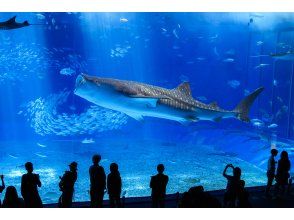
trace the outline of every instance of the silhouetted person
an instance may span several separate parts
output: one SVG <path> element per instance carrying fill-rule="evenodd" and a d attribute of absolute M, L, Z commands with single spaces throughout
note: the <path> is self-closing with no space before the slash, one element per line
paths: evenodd
<path fill-rule="evenodd" d="M 238 199 L 238 203 L 237 207 L 242 208 L 248 208 L 252 207 L 249 201 L 249 194 L 245 187 L 245 182 L 244 180 L 240 180 L 239 185 L 240 183 L 240 185 L 237 195 Z"/>
<path fill-rule="evenodd" d="M 270 193 L 269 193 L 273 183 L 273 181 L 275 177 L 276 168 L 276 164 L 275 157 L 277 156 L 278 152 L 276 149 L 272 149 L 271 151 L 271 155 L 269 159 L 268 158 L 267 173 L 267 184 L 265 192 L 266 197 L 271 197 Z"/>
<path fill-rule="evenodd" d="M 93 155 L 92 159 L 93 165 L 89 167 L 90 183 L 90 191 L 91 207 L 103 207 L 103 202 L 104 192 L 106 188 L 106 177 L 105 172 L 103 167 L 99 165 L 99 163 L 101 160 L 101 156 L 97 154 L 95 155 Z"/>
<path fill-rule="evenodd" d="M 223 172 L 223 176 L 227 179 L 227 184 L 226 191 L 224 195 L 224 207 L 235 207 L 237 192 L 240 186 L 241 169 L 239 167 L 235 167 L 231 164 L 228 164 L 225 168 Z M 230 166 L 233 170 L 233 176 L 226 174 L 227 170 Z"/>
<path fill-rule="evenodd" d="M 291 194 L 292 186 L 293 179 L 292 181 L 292 178 L 294 178 L 290 176 L 287 189 L 287 194 Z"/>
<path fill-rule="evenodd" d="M 182 195 L 182 199 L 181 197 L 179 204 L 178 205 L 179 208 L 191 208 L 193 207 L 191 198 L 188 192 L 184 192 Z"/>
<path fill-rule="evenodd" d="M 2 193 L 5 188 L 4 177 L 3 175 L 0 175 L 1 180 L 0 193 Z M 0 208 L 1 206 L 1 199 L 0 201 Z"/>
<path fill-rule="evenodd" d="M 276 177 L 276 188 L 275 186 L 276 191 L 275 195 L 277 196 L 279 193 L 281 188 L 281 195 L 283 195 L 285 190 L 285 188 L 288 184 L 290 182 L 288 182 L 290 175 L 289 173 L 291 165 L 288 157 L 288 153 L 286 151 L 282 151 L 281 154 L 280 159 L 278 162 L 277 172 Z"/>
<path fill-rule="evenodd" d="M 118 165 L 115 163 L 111 163 L 110 166 L 110 174 L 108 174 L 107 179 L 107 190 L 109 195 L 110 207 L 121 207 L 120 197 L 121 193 L 122 183 L 119 171 L 118 169 Z"/>
<path fill-rule="evenodd" d="M 41 182 L 39 176 L 39 174 L 34 174 L 33 171 L 33 165 L 31 162 L 27 162 L 25 165 L 26 171 L 27 169 L 27 174 L 25 174 L 22 176 L 21 183 L 21 194 L 23 198 L 25 203 L 25 207 L 30 208 L 39 208 L 43 207 L 43 205 L 40 197 L 38 191 L 38 187 L 41 187 Z"/>
<path fill-rule="evenodd" d="M 197 186 L 195 187 L 191 187 L 188 191 L 188 192 L 183 193 L 183 195 L 179 205 L 180 208 L 220 208 L 221 206 L 220 202 L 214 197 L 212 196 L 207 192 L 205 192 L 203 186 Z"/>
<path fill-rule="evenodd" d="M 17 192 L 16 188 L 13 186 L 8 186 L 6 190 L 5 196 L 4 198 L 2 207 L 5 208 L 22 208 L 24 207 L 24 203 L 23 199 L 19 198 Z"/>
<path fill-rule="evenodd" d="M 151 177 L 150 186 L 150 187 L 152 190 L 151 197 L 152 195 L 152 207 L 155 208 L 163 208 L 165 205 L 166 188 L 168 181 L 168 176 L 164 174 L 163 175 L 164 170 L 164 166 L 163 164 L 159 164 L 157 167 L 158 174 L 154 176 Z"/>
<path fill-rule="evenodd" d="M 61 208 L 68 208 L 72 207 L 72 202 L 74 191 L 74 185 L 77 179 L 77 168 L 78 164 L 76 162 L 72 162 L 69 166 L 69 171 L 65 171 L 64 175 L 61 177 L 60 178 L 59 186 L 62 193 L 62 194 L 59 199 L 58 206 Z"/>

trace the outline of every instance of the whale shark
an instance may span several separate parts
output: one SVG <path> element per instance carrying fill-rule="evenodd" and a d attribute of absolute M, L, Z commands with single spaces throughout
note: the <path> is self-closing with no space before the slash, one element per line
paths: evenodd
<path fill-rule="evenodd" d="M 254 101 L 263 90 L 263 86 L 257 89 L 246 97 L 232 110 L 225 110 L 219 107 L 216 102 L 206 104 L 194 99 L 191 92 L 189 82 L 184 82 L 174 89 L 168 89 L 139 82 L 107 78 L 103 78 L 82 74 L 77 77 L 76 81 L 74 94 L 91 102 L 102 107 L 121 112 L 137 120 L 141 120 L 145 117 L 153 117 L 177 121 L 186 125 L 192 122 L 196 122 L 200 120 L 208 120 L 217 122 L 224 118 L 235 118 L 248 123 L 250 120 L 248 115 L 250 108 Z"/>
<path fill-rule="evenodd" d="M 21 23 L 19 23 L 15 21 L 16 17 L 15 15 L 14 17 L 13 17 L 8 20 L 4 22 L 0 22 L 0 30 L 7 30 L 16 29 L 28 26 L 31 25 L 27 22 L 29 21 L 25 21 Z"/>

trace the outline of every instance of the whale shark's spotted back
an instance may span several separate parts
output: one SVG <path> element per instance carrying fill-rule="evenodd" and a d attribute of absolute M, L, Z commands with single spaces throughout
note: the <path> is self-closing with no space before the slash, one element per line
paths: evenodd
<path fill-rule="evenodd" d="M 194 99 L 191 94 L 190 86 L 188 82 L 184 82 L 174 89 L 168 89 L 156 86 L 138 82 L 133 81 L 121 80 L 105 78 L 93 77 L 94 76 L 82 75 L 87 79 L 98 84 L 108 84 L 113 86 L 119 91 L 123 93 L 128 96 L 146 98 L 158 98 L 158 104 L 167 105 L 176 108 L 189 111 L 194 111 L 196 107 L 209 110 L 220 111 L 225 111 L 218 107 L 216 103 L 206 104 Z"/>

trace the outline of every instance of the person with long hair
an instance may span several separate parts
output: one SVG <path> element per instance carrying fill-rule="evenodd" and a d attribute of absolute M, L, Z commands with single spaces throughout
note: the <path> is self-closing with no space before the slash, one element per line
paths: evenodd
<path fill-rule="evenodd" d="M 8 186 L 6 190 L 6 191 L 2 206 L 4 208 L 22 208 L 24 207 L 24 203 L 23 199 L 19 198 L 17 192 L 16 188 L 13 186 Z"/>
<path fill-rule="evenodd" d="M 276 178 L 276 188 L 275 186 L 276 192 L 275 194 L 276 196 L 280 195 L 278 194 L 283 195 L 285 191 L 285 187 L 289 184 L 289 179 L 290 175 L 289 173 L 291 166 L 291 165 L 290 161 L 288 157 L 288 153 L 286 151 L 282 151 L 280 157 L 280 161 L 279 159 L 278 164 Z"/>
<path fill-rule="evenodd" d="M 223 176 L 227 179 L 227 185 L 226 190 L 224 196 L 224 207 L 235 207 L 236 205 L 237 193 L 239 189 L 240 185 L 241 175 L 241 170 L 239 167 L 235 167 L 231 164 L 227 164 L 223 172 Z M 228 168 L 232 168 L 233 170 L 233 176 L 227 174 L 227 170 Z"/>

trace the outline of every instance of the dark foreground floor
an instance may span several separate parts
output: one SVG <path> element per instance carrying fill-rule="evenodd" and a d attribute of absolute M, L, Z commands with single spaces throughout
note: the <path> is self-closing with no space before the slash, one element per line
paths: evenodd
<path fill-rule="evenodd" d="M 264 196 L 264 192 L 265 186 L 259 187 L 251 187 L 247 188 L 250 194 L 250 200 L 253 207 L 258 208 L 294 208 L 294 194 L 287 195 L 281 199 L 266 199 Z M 132 198 L 126 198 L 124 204 L 124 208 L 146 208 L 151 207 L 151 197 L 134 197 Z M 178 201 L 181 195 L 177 194 L 168 194 L 166 200 L 166 207 L 173 208 L 177 207 Z M 215 196 L 220 202 L 222 202 L 224 190 L 219 190 L 217 191 L 210 191 L 211 195 Z M 81 208 L 89 207 L 89 202 L 75 202 L 72 207 Z M 50 208 L 57 207 L 57 204 L 46 204 L 45 207 Z M 104 201 L 105 207 L 109 207 L 108 204 L 108 200 Z"/>

